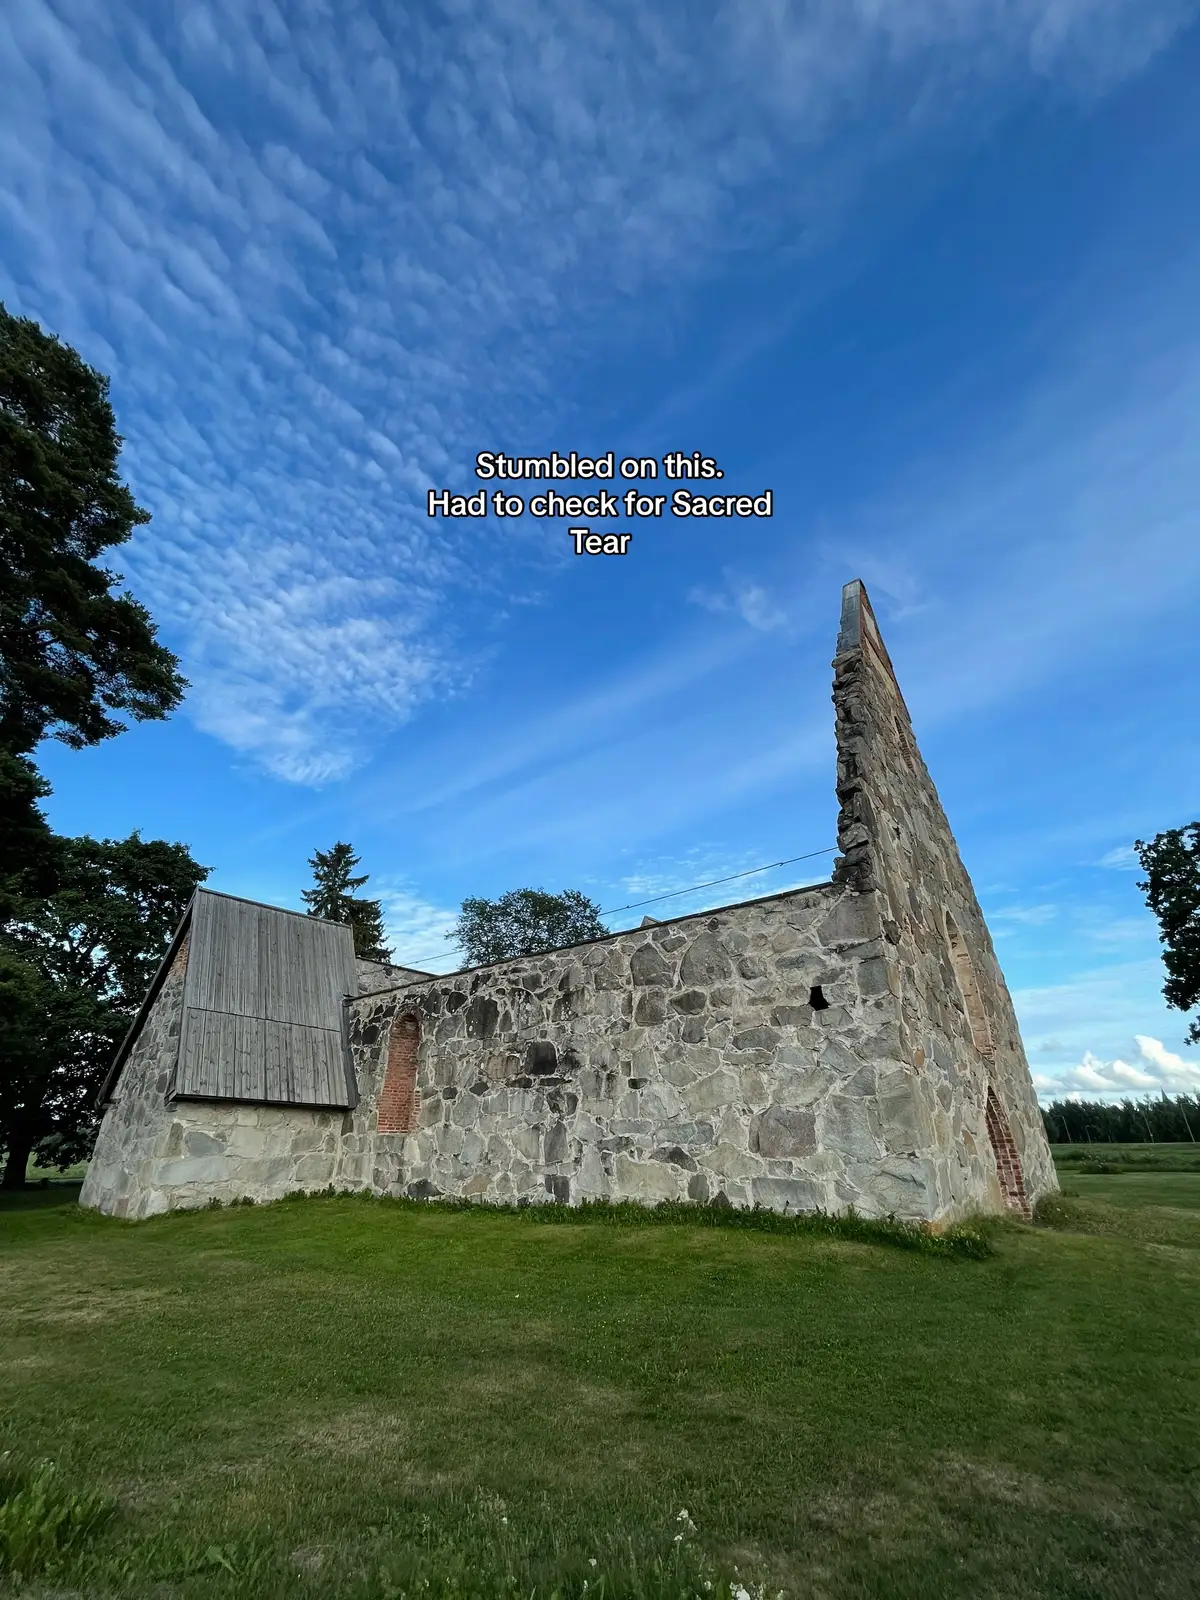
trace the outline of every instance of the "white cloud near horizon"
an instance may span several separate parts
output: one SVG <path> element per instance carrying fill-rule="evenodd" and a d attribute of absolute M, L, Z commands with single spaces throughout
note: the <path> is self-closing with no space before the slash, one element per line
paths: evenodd
<path fill-rule="evenodd" d="M 1130 1062 L 1118 1057 L 1106 1061 L 1087 1050 L 1077 1064 L 1055 1071 L 1035 1071 L 1033 1080 L 1040 1099 L 1046 1101 L 1056 1098 L 1109 1100 L 1160 1093 L 1200 1095 L 1200 1056 L 1189 1060 L 1169 1050 L 1156 1037 L 1135 1035 L 1136 1058 Z"/>
<path fill-rule="evenodd" d="M 475 452 L 564 426 L 557 375 L 636 326 L 638 295 L 699 282 L 721 270 L 724 253 L 804 229 L 827 241 L 871 170 L 899 146 L 959 127 L 1046 79 L 1088 97 L 1141 69 L 1195 10 L 1181 0 L 868 0 L 718 6 L 699 29 L 645 6 L 465 0 L 450 17 L 405 13 L 402 32 L 360 5 L 327 15 L 270 0 L 209 0 L 168 16 L 69 0 L 29 0 L 0 21 L 2 220 L 9 242 L 0 288 L 9 305 L 40 317 L 112 374 L 131 478 L 156 520 L 127 550 L 134 588 L 181 642 L 197 725 L 279 778 L 314 785 L 351 773 L 376 733 L 399 725 L 427 698 L 461 691 L 488 648 L 480 618 L 507 595 L 524 596 L 549 558 L 524 530 L 485 573 L 462 532 L 424 517 L 423 492 L 431 484 L 463 485 Z M 752 584 L 730 603 L 751 629 L 773 628 L 781 607 Z"/>

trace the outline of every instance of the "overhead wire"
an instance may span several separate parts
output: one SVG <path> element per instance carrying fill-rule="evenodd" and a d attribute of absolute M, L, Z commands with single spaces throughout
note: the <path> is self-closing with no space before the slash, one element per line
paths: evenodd
<path fill-rule="evenodd" d="M 837 847 L 827 847 L 822 849 L 806 853 L 733 874 L 627 904 L 619 907 L 602 910 L 597 914 L 602 917 L 611 915 L 693 893 L 711 887 L 734 881 L 826 854 L 834 853 Z M 406 965 L 446 954 L 450 950 L 462 948 L 460 941 L 448 942 L 448 948 L 409 958 L 407 962 L 394 964 Z"/>

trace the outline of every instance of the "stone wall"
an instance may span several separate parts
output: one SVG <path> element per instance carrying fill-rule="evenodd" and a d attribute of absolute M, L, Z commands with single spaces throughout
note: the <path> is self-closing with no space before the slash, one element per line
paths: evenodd
<path fill-rule="evenodd" d="M 834 875 L 838 881 L 876 898 L 884 932 L 887 981 L 900 1003 L 900 1055 L 923 1130 L 932 1120 L 936 1134 L 939 1211 L 950 1216 L 974 1209 L 1021 1209 L 1058 1186 L 1013 1008 L 977 898 L 920 751 L 887 653 L 862 586 L 848 585 L 834 673 L 838 744 L 839 844 L 844 854 Z M 989 1087 L 998 1102 L 997 1128 L 1007 1121 L 1023 1180 L 1024 1203 L 1016 1205 L 1000 1178 L 1012 1155 L 1001 1136 L 999 1148 L 989 1131 L 987 1109 Z"/>
<path fill-rule="evenodd" d="M 903 699 L 861 585 L 847 586 L 835 671 L 840 857 L 832 883 L 648 925 L 574 948 L 441 977 L 358 962 L 358 994 L 347 1006 L 360 1101 L 352 1113 L 168 1099 L 180 1037 L 185 942 L 130 1053 L 105 1118 L 81 1201 L 125 1217 L 246 1196 L 261 1199 L 332 1185 L 395 1194 L 531 1201 L 694 1199 L 788 1210 L 845 1209 L 943 1224 L 974 1211 L 1027 1210 L 1057 1184 L 1010 999 L 976 898 L 915 739 Z"/>
<path fill-rule="evenodd" d="M 859 1208 L 860 1212 L 932 1219 L 938 1214 L 930 1129 L 919 1121 L 899 1053 L 899 1008 L 888 986 L 884 944 L 873 897 L 828 885 L 659 924 L 587 945 L 362 997 L 351 1006 L 351 1034 L 361 1099 L 345 1136 L 335 1182 L 393 1194 L 470 1196 L 499 1201 L 600 1198 L 725 1200 L 792 1210 Z M 393 1031 L 415 1017 L 419 1023 L 416 1132 L 380 1132 L 377 1112 Z"/>
<path fill-rule="evenodd" d="M 358 995 L 369 993 L 430 977 L 429 973 L 392 964 L 377 963 L 356 957 L 355 964 Z"/>
<path fill-rule="evenodd" d="M 325 1188 L 333 1179 L 343 1114 L 295 1108 L 167 1099 L 178 1051 L 188 944 L 185 937 L 128 1057 L 103 1120 L 80 1196 L 80 1204 L 120 1217 L 140 1218 L 175 1209 L 240 1198 L 275 1199 L 296 1190 Z"/>

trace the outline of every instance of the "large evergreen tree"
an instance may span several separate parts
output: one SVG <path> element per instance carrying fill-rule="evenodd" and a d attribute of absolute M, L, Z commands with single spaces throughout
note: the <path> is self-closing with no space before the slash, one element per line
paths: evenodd
<path fill-rule="evenodd" d="M 7 1152 L 4 1185 L 21 1184 L 30 1150 L 70 1161 L 87 1152 L 94 1127 L 94 1092 L 201 870 L 183 847 L 161 841 L 62 839 L 52 833 L 38 803 L 50 791 L 33 760 L 39 741 L 51 736 L 79 749 L 121 733 L 125 721 L 164 718 L 185 689 L 176 657 L 157 640 L 152 619 L 102 558 L 149 518 L 117 474 L 120 445 L 105 377 L 33 321 L 13 316 L 0 304 L 0 1146 Z"/>
<path fill-rule="evenodd" d="M 337 841 L 329 851 L 316 850 L 310 860 L 315 888 L 301 892 L 309 915 L 352 927 L 355 953 L 361 959 L 384 963 L 391 962 L 392 952 L 384 943 L 384 930 L 381 903 L 355 894 L 368 880 L 369 874 L 353 875 L 359 859 L 349 844 Z"/>
<path fill-rule="evenodd" d="M 608 931 L 600 920 L 599 907 L 579 890 L 568 890 L 556 895 L 540 889 L 527 888 L 511 891 L 494 900 L 477 897 L 464 899 L 454 930 L 446 937 L 460 944 L 469 965 L 484 965 L 518 956 L 536 954 L 606 936 Z"/>
<path fill-rule="evenodd" d="M 117 475 L 120 438 L 108 397 L 108 380 L 32 320 L 12 316 L 0 303 L 0 924 L 12 913 L 18 897 L 46 892 L 55 874 L 55 844 L 37 801 L 49 791 L 30 758 L 43 737 L 55 737 L 78 749 L 121 732 L 120 712 L 139 719 L 164 717 L 178 702 L 185 686 L 175 656 L 158 642 L 146 608 L 119 588 L 119 578 L 98 559 L 149 518 Z"/>
<path fill-rule="evenodd" d="M 1146 878 L 1138 883 L 1157 919 L 1164 948 L 1163 959 L 1168 976 L 1162 991 L 1169 1006 L 1185 1012 L 1200 1006 L 1200 821 L 1182 827 L 1165 830 L 1148 842 L 1136 841 L 1135 848 Z M 1190 1043 L 1200 1043 L 1200 1020 L 1191 1021 L 1188 1036 Z"/>
<path fill-rule="evenodd" d="M 136 832 L 127 839 L 99 841 L 86 837 L 56 840 L 57 885 L 51 894 L 27 900 L 7 924 L 0 946 L 0 1143 L 7 1155 L 3 1187 L 20 1187 L 31 1152 L 43 1155 L 50 1164 L 67 1165 L 89 1154 L 96 1123 L 96 1096 L 115 1051 L 138 1008 L 191 895 L 207 874 L 183 845 L 140 838 Z"/>
<path fill-rule="evenodd" d="M 0 749 L 27 756 L 47 734 L 79 749 L 123 731 L 117 712 L 139 719 L 164 717 L 179 701 L 185 686 L 176 657 L 157 641 L 155 627 L 145 607 L 121 589 L 118 575 L 98 562 L 105 551 L 128 541 L 135 527 L 150 520 L 117 475 L 120 440 L 108 396 L 109 380 L 33 321 L 13 316 L 0 304 L 0 694 Z"/>

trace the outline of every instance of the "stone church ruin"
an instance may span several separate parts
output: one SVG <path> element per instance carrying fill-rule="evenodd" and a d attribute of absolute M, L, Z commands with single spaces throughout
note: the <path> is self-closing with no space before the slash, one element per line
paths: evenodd
<path fill-rule="evenodd" d="M 864 588 L 846 586 L 834 669 L 839 854 L 830 882 L 659 922 L 582 945 L 442 976 L 355 962 L 349 928 L 199 889 L 103 1088 L 104 1117 L 80 1202 L 129 1219 L 206 1203 L 329 1188 L 500 1202 L 687 1199 L 795 1211 L 848 1209 L 941 1225 L 975 1212 L 1028 1212 L 1037 1197 L 1057 1186 L 1015 1015 L 978 902 L 927 770 Z"/>

